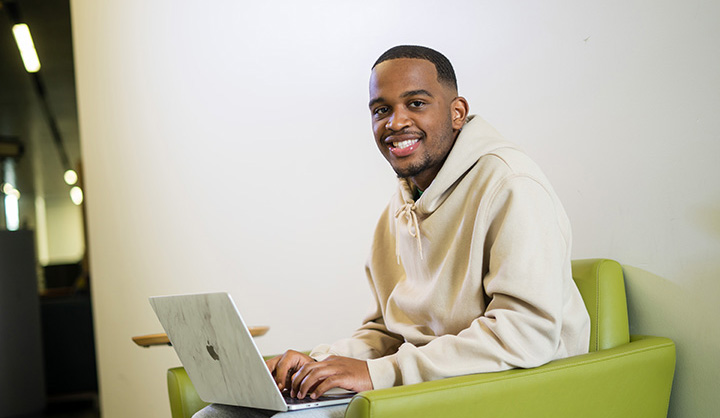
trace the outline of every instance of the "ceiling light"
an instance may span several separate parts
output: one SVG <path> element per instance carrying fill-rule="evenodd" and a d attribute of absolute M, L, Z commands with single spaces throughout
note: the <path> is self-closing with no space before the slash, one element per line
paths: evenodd
<path fill-rule="evenodd" d="M 18 201 L 18 197 L 12 194 L 5 195 L 4 202 L 5 211 L 6 225 L 7 229 L 11 231 L 17 231 L 19 228 L 19 216 Z"/>
<path fill-rule="evenodd" d="M 2 186 L 2 192 L 7 195 L 11 194 L 15 190 L 14 186 L 10 183 L 4 183 Z"/>
<path fill-rule="evenodd" d="M 40 68 L 40 63 L 30 32 L 29 27 L 23 23 L 13 25 L 13 33 L 21 55 L 26 71 L 32 73 L 37 72 Z"/>
<path fill-rule="evenodd" d="M 68 185 L 72 185 L 76 184 L 78 180 L 78 176 L 77 173 L 73 170 L 66 170 L 64 174 L 64 180 Z"/>
<path fill-rule="evenodd" d="M 72 200 L 74 204 L 79 206 L 83 201 L 84 195 L 83 197 L 83 192 L 81 188 L 77 186 L 71 188 L 70 193 L 71 200 Z"/>

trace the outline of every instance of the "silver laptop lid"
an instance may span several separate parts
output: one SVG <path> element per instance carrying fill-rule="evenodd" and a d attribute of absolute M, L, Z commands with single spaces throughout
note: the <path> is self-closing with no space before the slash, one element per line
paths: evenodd
<path fill-rule="evenodd" d="M 149 300 L 159 319 L 202 400 L 208 402 L 284 411 L 288 408 L 267 367 L 250 333 L 229 294 L 225 293 L 209 293 L 203 294 L 153 297 Z"/>

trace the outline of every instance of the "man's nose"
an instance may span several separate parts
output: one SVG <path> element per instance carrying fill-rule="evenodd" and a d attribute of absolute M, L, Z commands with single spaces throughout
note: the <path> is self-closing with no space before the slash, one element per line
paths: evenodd
<path fill-rule="evenodd" d="M 386 123 L 386 129 L 394 131 L 399 131 L 403 129 L 412 125 L 412 121 L 404 111 L 400 110 L 395 110 L 390 116 Z"/>

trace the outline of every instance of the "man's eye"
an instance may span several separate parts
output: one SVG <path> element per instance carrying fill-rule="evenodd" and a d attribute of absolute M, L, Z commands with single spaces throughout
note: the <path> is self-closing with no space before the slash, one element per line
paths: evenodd
<path fill-rule="evenodd" d="M 424 102 L 419 100 L 415 100 L 415 101 L 410 102 L 409 106 L 414 108 L 418 108 L 424 106 L 425 104 Z"/>
<path fill-rule="evenodd" d="M 386 114 L 388 110 L 387 107 L 378 107 L 372 112 L 376 115 L 380 116 Z"/>

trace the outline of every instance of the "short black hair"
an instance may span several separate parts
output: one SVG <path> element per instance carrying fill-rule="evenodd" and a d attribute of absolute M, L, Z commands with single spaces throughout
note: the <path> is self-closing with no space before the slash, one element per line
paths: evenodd
<path fill-rule="evenodd" d="M 428 47 L 413 45 L 400 45 L 389 49 L 381 55 L 373 65 L 372 69 L 382 62 L 394 59 L 405 58 L 424 59 L 434 64 L 437 72 L 437 80 L 453 88 L 457 91 L 457 81 L 453 67 L 449 60 L 441 53 Z"/>

